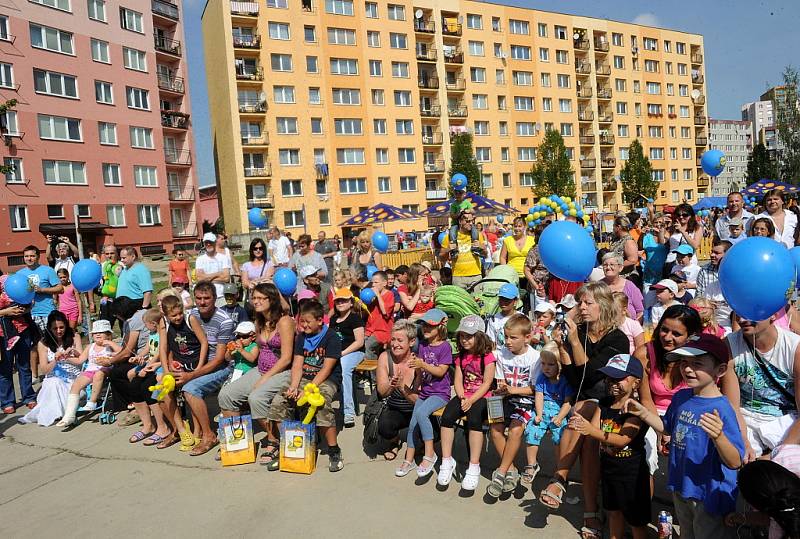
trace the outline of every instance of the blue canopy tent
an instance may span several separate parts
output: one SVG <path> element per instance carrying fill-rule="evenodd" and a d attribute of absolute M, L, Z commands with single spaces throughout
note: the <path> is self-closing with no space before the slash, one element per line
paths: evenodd
<path fill-rule="evenodd" d="M 388 204 L 380 203 L 351 217 L 339 225 L 343 227 L 369 225 L 375 223 L 383 223 L 388 221 L 407 220 L 420 218 L 423 216 L 418 213 L 400 208 Z"/>
<path fill-rule="evenodd" d="M 776 180 L 762 179 L 748 186 L 742 191 L 745 195 L 756 196 L 761 196 L 771 190 L 778 190 L 790 194 L 797 194 L 800 190 L 797 186 Z"/>
<path fill-rule="evenodd" d="M 692 206 L 695 211 L 706 209 L 719 208 L 724 208 L 727 204 L 727 197 L 704 197 L 696 204 Z"/>
<path fill-rule="evenodd" d="M 514 208 L 474 193 L 467 193 L 466 197 L 472 204 L 474 212 L 476 216 L 491 216 L 501 214 L 513 214 L 520 213 Z M 451 199 L 446 201 L 435 204 L 420 212 L 421 216 L 436 217 L 447 216 L 449 213 L 450 206 L 454 199 Z"/>

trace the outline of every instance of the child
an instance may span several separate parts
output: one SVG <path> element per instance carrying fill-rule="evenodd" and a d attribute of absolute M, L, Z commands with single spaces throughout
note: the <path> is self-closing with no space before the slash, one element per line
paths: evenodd
<path fill-rule="evenodd" d="M 350 290 L 350 282 L 347 273 L 342 270 L 336 270 L 333 274 L 333 286 L 327 295 L 328 316 L 330 320 L 335 314 L 334 306 L 335 301 L 335 297 L 339 290 L 346 289 Z M 351 290 L 351 297 L 353 294 Z"/>
<path fill-rule="evenodd" d="M 540 352 L 541 372 L 536 380 L 534 391 L 534 404 L 535 416 L 529 420 L 525 429 L 527 448 L 527 464 L 521 476 L 521 482 L 526 485 L 531 485 L 540 468 L 538 461 L 538 454 L 539 446 L 547 431 L 551 432 L 552 440 L 555 447 L 555 461 L 558 462 L 561 435 L 566 427 L 565 419 L 571 408 L 571 397 L 575 394 L 565 377 L 560 376 L 561 368 L 557 343 L 551 341 L 543 345 Z"/>
<path fill-rule="evenodd" d="M 322 279 L 320 270 L 314 266 L 308 265 L 297 269 L 303 281 L 304 289 L 313 292 L 314 296 L 321 304 L 326 301 L 330 292 L 331 286 Z"/>
<path fill-rule="evenodd" d="M 371 278 L 372 289 L 376 297 L 371 304 L 367 306 L 369 313 L 366 323 L 365 330 L 366 339 L 365 344 L 365 354 L 367 359 L 376 359 L 390 339 L 394 312 L 394 293 L 387 289 L 388 281 L 385 271 L 376 271 Z"/>
<path fill-rule="evenodd" d="M 173 252 L 173 259 L 169 262 L 168 269 L 170 286 L 174 288 L 183 289 L 188 289 L 189 285 L 189 265 L 185 251 L 181 249 L 175 249 Z"/>
<path fill-rule="evenodd" d="M 743 220 L 738 217 L 729 220 L 728 226 L 729 230 L 729 237 L 726 239 L 733 245 L 747 238 L 744 232 L 744 227 Z"/>
<path fill-rule="evenodd" d="M 605 367 L 600 368 L 599 372 L 605 375 L 610 395 L 601 399 L 590 423 L 582 415 L 576 414 L 569 420 L 569 428 L 600 442 L 600 462 L 603 508 L 607 512 L 611 539 L 624 539 L 626 523 L 631 526 L 634 539 L 646 539 L 651 510 L 650 473 L 646 457 L 645 438 L 648 427 L 636 416 L 628 412 L 626 403 L 632 401 L 644 375 L 643 363 L 629 354 L 619 354 L 610 358 Z M 712 533 L 700 537 L 713 537 Z M 680 537 L 685 537 L 682 527 Z"/>
<path fill-rule="evenodd" d="M 769 529 L 769 538 L 800 538 L 800 520 L 797 513 L 800 502 L 800 478 L 796 464 L 798 462 L 795 457 L 793 466 L 779 464 L 776 460 L 756 460 L 746 465 L 740 470 L 737 481 L 742 497 L 755 511 L 731 514 L 726 519 L 730 526 L 745 525 L 754 525 Z"/>
<path fill-rule="evenodd" d="M 91 383 L 91 393 L 89 399 L 84 408 L 85 411 L 94 411 L 97 407 L 97 403 L 106 374 L 110 371 L 110 367 L 102 367 L 96 361 L 101 358 L 109 359 L 121 350 L 120 346 L 112 341 L 112 332 L 110 322 L 106 320 L 97 320 L 92 324 L 91 335 L 94 342 L 81 352 L 80 358 L 81 362 L 88 360 L 87 366 L 76 379 L 73 383 L 67 401 L 64 415 L 56 426 L 63 427 L 76 423 L 76 415 L 80 398 L 80 392 Z"/>
<path fill-rule="evenodd" d="M 505 283 L 499 289 L 497 294 L 498 300 L 499 312 L 487 320 L 486 334 L 498 349 L 505 347 L 504 332 L 504 328 L 506 323 L 511 316 L 517 312 L 517 305 L 519 297 L 519 292 L 518 287 L 510 283 Z"/>
<path fill-rule="evenodd" d="M 239 323 L 249 321 L 248 315 L 245 309 L 238 303 L 239 291 L 236 284 L 230 283 L 225 283 L 223 286 L 223 292 L 225 301 L 225 305 L 219 308 L 226 313 L 232 320 L 235 326 L 239 324 Z"/>
<path fill-rule="evenodd" d="M 451 346 L 447 340 L 447 314 L 438 309 L 431 309 L 421 318 L 421 329 L 424 339 L 420 345 L 417 354 L 412 357 L 409 366 L 417 371 L 415 377 L 414 384 L 417 394 L 407 435 L 407 448 L 405 458 L 395 472 L 396 477 L 405 477 L 414 467 L 415 445 L 414 434 L 418 426 L 424 445 L 424 456 L 417 470 L 418 478 L 426 477 L 433 471 L 437 458 L 434 448 L 434 432 L 430 417 L 432 413 L 446 405 L 450 397 L 451 383 L 448 368 L 453 362 Z"/>
<path fill-rule="evenodd" d="M 535 350 L 540 351 L 544 345 L 549 339 L 556 325 L 555 320 L 556 311 L 549 301 L 538 302 L 534 310 L 535 318 L 535 326 L 532 333 L 531 345 Z"/>
<path fill-rule="evenodd" d="M 618 315 L 617 321 L 619 329 L 625 334 L 629 342 L 629 353 L 633 354 L 638 347 L 645 344 L 644 329 L 638 321 L 634 320 L 627 316 L 629 300 L 627 295 L 622 292 L 613 292 L 612 295 Z"/>
<path fill-rule="evenodd" d="M 624 409 L 636 416 L 660 433 L 671 435 L 668 471 L 668 488 L 672 491 L 676 517 L 681 525 L 681 538 L 736 538 L 736 531 L 723 525 L 723 516 L 734 511 L 736 503 L 736 471 L 743 463 L 744 443 L 733 408 L 728 400 L 719 390 L 717 382 L 726 372 L 729 352 L 725 342 L 713 336 L 701 334 L 690 338 L 686 345 L 667 354 L 667 361 L 681 361 L 681 374 L 688 387 L 675 393 L 663 420 L 633 399 L 627 401 Z"/>
<path fill-rule="evenodd" d="M 400 295 L 396 283 L 395 275 L 395 271 L 389 268 L 385 270 L 387 277 L 387 289 L 393 292 L 395 302 L 394 307 L 394 317 L 396 318 L 402 306 Z"/>
<path fill-rule="evenodd" d="M 67 318 L 72 329 L 75 330 L 78 325 L 82 323 L 82 314 L 80 293 L 74 287 L 70 282 L 69 273 L 66 268 L 61 268 L 56 272 L 64 289 L 62 293 L 55 295 L 55 299 L 58 308 Z"/>
<path fill-rule="evenodd" d="M 686 278 L 686 282 L 684 286 L 694 298 L 698 274 L 701 268 L 694 260 L 694 250 L 689 244 L 682 244 L 673 252 L 676 253 L 676 262 L 671 271 L 672 273 L 683 272 Z"/>
<path fill-rule="evenodd" d="M 334 299 L 335 312 L 330 318 L 331 329 L 335 331 L 341 340 L 342 344 L 342 351 L 340 360 L 342 372 L 342 391 L 344 414 L 344 426 L 350 428 L 355 426 L 355 405 L 353 389 L 353 372 L 364 357 L 364 322 L 360 312 L 355 310 L 354 296 L 348 288 L 339 288 Z"/>
<path fill-rule="evenodd" d="M 161 381 L 161 375 L 163 371 L 160 369 L 159 346 L 159 333 L 158 329 L 159 323 L 163 318 L 163 315 L 157 307 L 149 310 L 143 315 L 143 322 L 149 333 L 147 352 L 146 354 L 132 356 L 128 362 L 138 365 L 133 369 L 129 370 L 127 374 L 130 381 L 136 376 L 143 378 L 150 372 L 156 371 L 157 375 L 157 381 Z"/>
<path fill-rule="evenodd" d="M 650 306 L 648 310 L 649 314 L 646 318 L 653 326 L 657 325 L 661 317 L 666 309 L 671 306 L 681 304 L 676 299 L 678 292 L 678 285 L 674 280 L 668 279 L 664 279 L 651 286 L 648 295 L 647 302 Z"/>
<path fill-rule="evenodd" d="M 448 486 L 456 467 L 456 462 L 452 455 L 452 449 L 455 435 L 454 424 L 462 415 L 466 415 L 466 426 L 469 449 L 469 464 L 460 487 L 466 491 L 475 491 L 480 479 L 480 458 L 483 446 L 483 422 L 487 420 L 487 410 L 486 397 L 490 397 L 495 375 L 495 358 L 492 352 L 493 345 L 487 334 L 483 332 L 484 322 L 478 315 L 468 315 L 462 318 L 456 332 L 458 352 L 455 362 L 455 370 L 454 381 L 455 395 L 448 403 L 441 417 L 441 445 L 442 461 L 436 483 L 442 486 Z"/>
<path fill-rule="evenodd" d="M 703 330 L 702 333 L 713 335 L 722 339 L 725 335 L 725 330 L 718 325 L 716 313 L 716 303 L 705 297 L 698 297 L 693 299 L 689 302 L 689 306 L 696 310 L 700 316 Z"/>
<path fill-rule="evenodd" d="M 341 339 L 323 321 L 324 309 L 321 304 L 315 301 L 306 301 L 300 304 L 300 326 L 302 333 L 295 340 L 294 357 L 291 369 L 291 379 L 281 387 L 270 406 L 267 418 L 277 424 L 292 417 L 296 402 L 303 394 L 303 388 L 308 382 L 317 385 L 324 399 L 324 405 L 316 411 L 315 422 L 328 446 L 329 472 L 337 472 L 343 469 L 344 464 L 337 440 L 336 421 L 333 406 L 336 394 L 341 386 L 342 378 L 340 361 L 341 353 Z M 267 466 L 270 471 L 279 470 L 279 460 L 271 460 Z"/>
<path fill-rule="evenodd" d="M 502 493 L 513 491 L 517 485 L 519 473 L 512 465 L 521 443 L 525 427 L 530 419 L 534 408 L 533 385 L 540 372 L 539 353 L 529 346 L 532 329 L 531 321 L 524 315 L 517 313 L 508 320 L 504 328 L 505 336 L 505 347 L 498 350 L 495 375 L 497 382 L 497 389 L 493 392 L 504 397 L 504 408 L 505 422 L 493 423 L 491 427 L 491 435 L 494 446 L 501 459 L 498 469 L 493 472 L 491 483 L 487 488 L 487 494 L 493 498 L 498 498 Z M 508 440 L 503 434 L 508 425 Z"/>
<path fill-rule="evenodd" d="M 233 371 L 228 382 L 235 381 L 251 369 L 256 366 L 259 354 L 259 345 L 255 342 L 256 328 L 252 321 L 244 321 L 238 323 L 235 329 L 235 339 L 227 344 L 226 359 L 229 363 L 233 363 Z"/>

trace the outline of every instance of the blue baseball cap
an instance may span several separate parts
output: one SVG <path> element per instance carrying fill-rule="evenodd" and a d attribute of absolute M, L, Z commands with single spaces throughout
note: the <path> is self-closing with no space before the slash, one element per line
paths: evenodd
<path fill-rule="evenodd" d="M 436 308 L 434 308 L 429 310 L 422 316 L 420 320 L 425 323 L 432 325 L 436 325 L 441 324 L 443 320 L 447 318 L 447 314 L 443 311 Z"/>
<path fill-rule="evenodd" d="M 519 296 L 519 292 L 518 287 L 511 283 L 506 283 L 501 286 L 498 291 L 498 296 L 507 299 L 517 299 Z"/>
<path fill-rule="evenodd" d="M 677 247 L 673 252 L 683 255 L 693 255 L 694 253 L 694 248 L 691 246 L 687 244 L 682 244 Z"/>
<path fill-rule="evenodd" d="M 640 360 L 628 354 L 619 354 L 610 358 L 605 367 L 598 369 L 599 372 L 604 374 L 608 377 L 614 379 L 622 379 L 628 376 L 634 376 L 635 378 L 642 379 L 644 374 L 643 366 Z"/>

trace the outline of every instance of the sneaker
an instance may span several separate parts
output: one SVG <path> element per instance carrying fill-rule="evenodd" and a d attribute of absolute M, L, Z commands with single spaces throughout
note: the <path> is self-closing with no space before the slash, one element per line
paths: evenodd
<path fill-rule="evenodd" d="M 491 483 L 487 486 L 486 494 L 493 498 L 498 498 L 502 495 L 505 479 L 506 476 L 497 470 L 495 470 L 492 475 Z"/>
<path fill-rule="evenodd" d="M 434 470 L 434 466 L 438 459 L 438 457 L 435 453 L 433 457 L 424 456 L 421 465 L 417 467 L 417 474 L 419 478 L 427 477 Z"/>
<path fill-rule="evenodd" d="M 443 459 L 440 468 L 437 478 L 437 483 L 441 486 L 445 486 L 449 485 L 456 467 L 456 461 L 451 457 L 447 459 Z"/>
<path fill-rule="evenodd" d="M 461 488 L 466 491 L 475 491 L 479 483 L 481 475 L 480 474 L 480 468 L 478 465 L 477 469 L 474 469 L 470 466 L 465 473 L 465 475 L 461 485 Z"/>
<path fill-rule="evenodd" d="M 95 411 L 97 408 L 97 403 L 89 401 L 84 405 L 84 406 L 80 407 L 78 411 L 81 412 L 88 412 Z"/>
<path fill-rule="evenodd" d="M 344 462 L 342 458 L 341 452 L 340 450 L 335 452 L 329 452 L 329 472 L 337 472 L 343 469 L 344 465 Z"/>
<path fill-rule="evenodd" d="M 408 475 L 416 466 L 413 462 L 410 462 L 404 459 L 401 464 L 396 468 L 395 473 L 395 477 L 404 477 Z"/>
<path fill-rule="evenodd" d="M 355 417 L 353 416 L 345 416 L 344 419 L 344 425 L 346 428 L 350 428 L 355 427 Z"/>

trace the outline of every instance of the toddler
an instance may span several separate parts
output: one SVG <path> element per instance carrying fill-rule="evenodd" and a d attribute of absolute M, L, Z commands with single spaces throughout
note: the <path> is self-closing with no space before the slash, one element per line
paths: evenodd
<path fill-rule="evenodd" d="M 698 297 L 693 299 L 689 302 L 689 306 L 699 313 L 703 329 L 702 333 L 713 335 L 719 338 L 725 337 L 725 331 L 717 322 L 717 314 L 716 303 L 705 297 Z"/>
<path fill-rule="evenodd" d="M 256 332 L 256 328 L 253 322 L 247 321 L 239 322 L 235 329 L 236 338 L 227 344 L 226 359 L 228 362 L 233 364 L 233 371 L 228 383 L 235 381 L 251 369 L 256 366 L 260 350 L 258 345 L 255 341 Z"/>
<path fill-rule="evenodd" d="M 535 321 L 535 325 L 532 334 L 531 345 L 535 350 L 540 351 L 549 339 L 556 325 L 555 320 L 556 310 L 549 301 L 543 301 L 536 304 L 534 309 Z"/>

